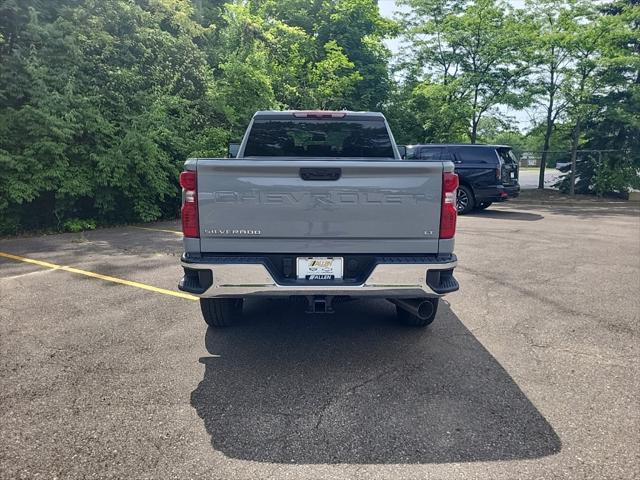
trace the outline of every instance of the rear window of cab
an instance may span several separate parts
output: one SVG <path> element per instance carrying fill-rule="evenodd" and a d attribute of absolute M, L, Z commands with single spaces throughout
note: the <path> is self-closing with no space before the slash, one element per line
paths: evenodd
<path fill-rule="evenodd" d="M 244 151 L 244 157 L 333 157 L 337 158 L 354 157 L 395 158 L 390 137 L 384 120 L 378 117 L 368 120 L 297 118 L 295 119 L 255 119 L 251 128 Z"/>

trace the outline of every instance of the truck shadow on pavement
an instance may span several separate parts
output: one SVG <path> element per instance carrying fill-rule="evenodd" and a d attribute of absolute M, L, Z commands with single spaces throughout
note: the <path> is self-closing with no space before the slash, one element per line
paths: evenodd
<path fill-rule="evenodd" d="M 424 330 L 401 327 L 394 322 L 395 309 L 385 301 L 356 301 L 337 305 L 335 315 L 308 316 L 300 308 L 258 300 L 245 305 L 245 320 L 230 329 L 207 331 L 205 341 L 210 356 L 199 359 L 205 366 L 204 378 L 191 395 L 191 403 L 203 421 L 214 449 L 231 458 L 264 462 L 307 464 L 382 464 L 463 462 L 536 458 L 560 452 L 561 441 L 552 428 L 502 367 L 462 324 L 446 303 L 442 302 L 434 325 Z"/>

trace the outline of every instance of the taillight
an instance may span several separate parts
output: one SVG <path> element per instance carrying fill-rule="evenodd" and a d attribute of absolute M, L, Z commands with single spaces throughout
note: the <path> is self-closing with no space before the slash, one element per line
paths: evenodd
<path fill-rule="evenodd" d="M 456 193 L 459 183 L 458 175 L 452 172 L 443 172 L 442 183 L 442 196 L 441 213 L 439 239 L 448 239 L 453 238 L 455 234 L 457 218 Z"/>
<path fill-rule="evenodd" d="M 180 175 L 180 185 L 183 189 L 183 199 L 181 211 L 182 227 L 183 236 L 187 237 L 198 238 L 199 234 L 198 208 L 197 203 L 197 179 L 196 172 L 192 171 L 183 171 Z"/>

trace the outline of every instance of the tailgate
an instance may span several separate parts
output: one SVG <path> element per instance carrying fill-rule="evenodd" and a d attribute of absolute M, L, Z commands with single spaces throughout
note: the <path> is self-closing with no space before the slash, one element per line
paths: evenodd
<path fill-rule="evenodd" d="M 302 161 L 283 160 L 199 159 L 197 165 L 201 252 L 266 253 L 363 253 L 389 254 L 400 253 L 430 254 L 438 252 L 438 243 L 443 165 L 438 162 L 327 160 Z"/>

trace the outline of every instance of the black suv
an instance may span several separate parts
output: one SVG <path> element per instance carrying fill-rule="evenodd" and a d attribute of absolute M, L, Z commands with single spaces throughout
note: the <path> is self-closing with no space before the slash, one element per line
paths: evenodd
<path fill-rule="evenodd" d="M 457 206 L 459 214 L 464 214 L 474 210 L 485 209 L 494 202 L 501 201 L 517 197 L 520 191 L 518 180 L 518 163 L 511 147 L 502 145 L 478 145 L 427 144 L 423 145 L 407 145 L 405 159 L 433 160 L 438 161 L 449 160 L 453 162 L 460 182 L 457 198 Z"/>

